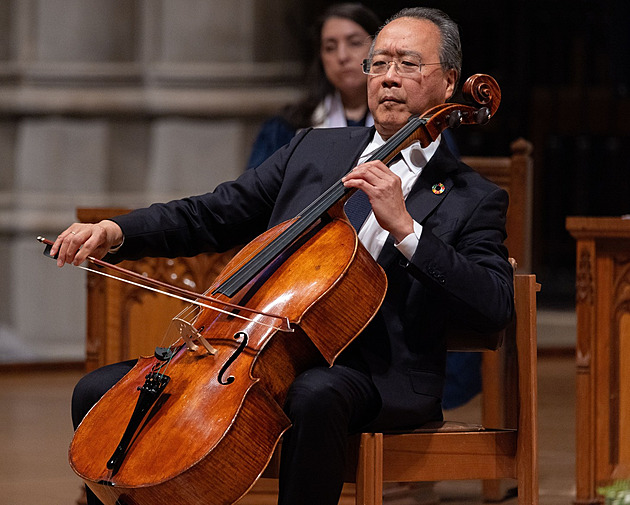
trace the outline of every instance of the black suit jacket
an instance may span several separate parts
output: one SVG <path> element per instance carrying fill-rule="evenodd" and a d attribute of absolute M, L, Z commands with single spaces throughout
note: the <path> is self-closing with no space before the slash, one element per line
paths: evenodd
<path fill-rule="evenodd" d="M 410 261 L 397 251 L 390 236 L 377 260 L 387 274 L 389 286 L 385 300 L 377 316 L 339 359 L 359 356 L 367 365 L 382 398 L 382 410 L 373 426 L 391 428 L 416 426 L 435 416 L 435 405 L 439 405 L 443 387 L 446 346 L 445 331 L 447 324 L 456 323 L 482 331 L 494 331 L 503 327 L 510 321 L 513 311 L 512 270 L 504 244 L 507 194 L 455 158 L 443 144 L 423 170 L 406 201 L 408 212 L 424 227 L 417 250 Z M 295 216 L 352 168 L 374 134 L 370 127 L 304 130 L 255 170 L 248 170 L 235 181 L 222 184 L 211 193 L 148 207 L 114 219 L 124 231 L 125 243 L 113 260 L 134 259 L 146 256 L 190 256 L 206 251 L 221 251 L 250 241 L 265 230 Z M 431 190 L 438 182 L 446 188 L 440 195 Z"/>

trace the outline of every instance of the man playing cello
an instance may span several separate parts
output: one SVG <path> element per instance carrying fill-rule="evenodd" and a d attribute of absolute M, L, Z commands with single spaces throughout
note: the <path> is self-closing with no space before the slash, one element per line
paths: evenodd
<path fill-rule="evenodd" d="M 343 178 L 346 187 L 360 189 L 368 196 L 372 211 L 359 230 L 359 239 L 386 272 L 389 286 L 382 307 L 368 326 L 339 357 L 332 367 L 313 367 L 297 377 L 288 392 L 284 409 L 293 424 L 283 437 L 279 502 L 283 505 L 337 505 L 343 484 L 348 434 L 363 431 L 411 428 L 442 418 L 441 405 L 446 350 L 445 329 L 448 318 L 480 331 L 498 331 L 510 321 L 513 311 L 512 270 L 504 244 L 508 194 L 457 160 L 439 139 L 425 148 L 412 143 L 389 168 L 380 161 L 362 162 L 407 123 L 408 118 L 445 102 L 454 92 L 462 65 L 458 26 L 439 9 L 410 8 L 393 16 L 378 33 L 363 68 L 368 75 L 368 103 L 376 127 L 304 130 L 255 170 L 248 170 L 235 181 L 222 184 L 213 193 L 160 204 L 95 224 L 73 224 L 58 236 L 50 253 L 58 255 L 58 265 L 81 263 L 89 256 L 115 261 L 151 256 L 190 256 L 207 251 L 220 251 L 248 242 L 267 229 L 293 217 L 353 166 L 357 167 Z M 134 365 L 123 362 L 94 371 L 78 383 L 72 400 L 75 427 L 95 402 Z M 99 503 L 91 494 L 88 503 Z"/>

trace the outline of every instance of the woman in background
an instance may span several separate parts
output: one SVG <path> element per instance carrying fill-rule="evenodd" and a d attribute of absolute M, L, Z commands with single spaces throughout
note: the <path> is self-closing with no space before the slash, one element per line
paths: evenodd
<path fill-rule="evenodd" d="M 255 168 L 279 148 L 288 143 L 300 128 L 312 127 L 373 126 L 373 121 L 367 106 L 366 81 L 367 77 L 362 71 L 362 61 L 367 57 L 372 38 L 380 26 L 380 20 L 371 10 L 358 3 L 344 3 L 330 6 L 319 19 L 314 28 L 313 41 L 316 56 L 311 64 L 307 74 L 308 89 L 303 99 L 297 103 L 286 107 L 280 115 L 272 117 L 264 123 L 254 143 L 247 168 Z"/>

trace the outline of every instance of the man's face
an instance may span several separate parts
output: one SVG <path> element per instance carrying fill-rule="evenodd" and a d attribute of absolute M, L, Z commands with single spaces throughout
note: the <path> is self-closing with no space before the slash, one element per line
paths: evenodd
<path fill-rule="evenodd" d="M 423 113 L 430 108 L 445 102 L 453 94 L 457 73 L 452 69 L 445 72 L 440 65 L 432 65 L 422 66 L 420 72 L 401 76 L 394 65 L 390 65 L 386 73 L 382 75 L 368 77 L 368 105 L 374 117 L 376 129 L 384 138 L 388 138 L 405 125 L 410 115 Z M 374 48 L 374 56 L 387 61 L 403 61 L 406 55 L 423 63 L 440 63 L 440 53 L 441 35 L 437 26 L 428 20 L 412 18 L 399 18 L 385 26 L 378 35 Z"/>

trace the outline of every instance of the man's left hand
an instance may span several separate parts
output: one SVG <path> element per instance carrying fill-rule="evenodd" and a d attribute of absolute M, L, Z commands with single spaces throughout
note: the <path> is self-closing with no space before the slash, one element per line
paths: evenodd
<path fill-rule="evenodd" d="M 347 188 L 356 188 L 365 192 L 368 197 L 376 219 L 381 227 L 393 235 L 398 243 L 414 231 L 413 220 L 406 208 L 402 190 L 400 178 L 395 174 L 382 161 L 371 161 L 359 165 L 341 180 Z"/>

